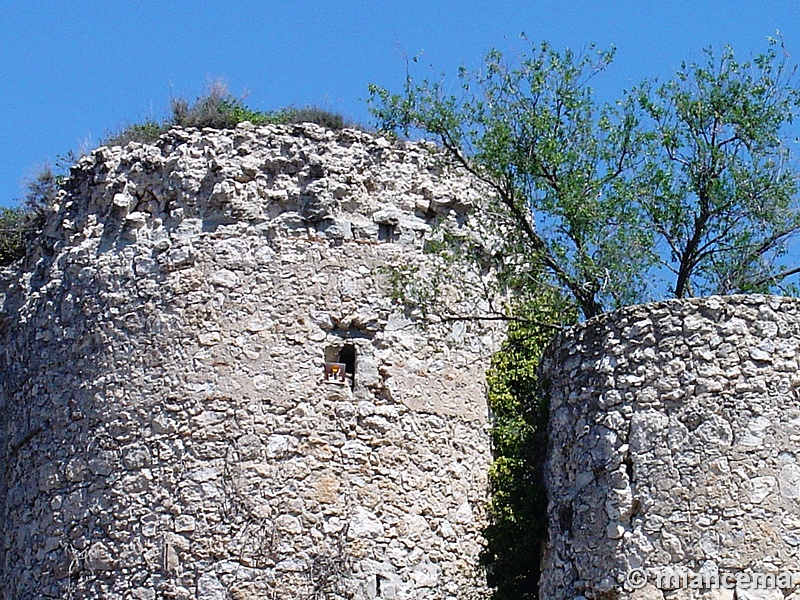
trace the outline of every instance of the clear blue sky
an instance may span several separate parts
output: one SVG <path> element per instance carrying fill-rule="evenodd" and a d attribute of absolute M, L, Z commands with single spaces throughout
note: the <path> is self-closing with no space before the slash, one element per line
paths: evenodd
<path fill-rule="evenodd" d="M 152 117 L 165 117 L 171 95 L 195 99 L 211 79 L 221 78 L 253 108 L 264 110 L 316 104 L 368 123 L 367 85 L 372 82 L 399 91 L 405 73 L 404 56 L 421 55 L 418 74 L 455 73 L 459 65 L 477 66 L 485 52 L 493 46 L 510 52 L 521 47 L 517 36 L 524 31 L 530 40 L 549 40 L 554 47 L 580 49 L 591 43 L 618 48 L 617 58 L 608 73 L 594 83 L 611 97 L 646 77 L 669 77 L 683 60 L 697 59 L 703 46 L 732 45 L 740 57 L 766 49 L 766 39 L 780 29 L 793 59 L 800 58 L 800 22 L 795 1 L 670 0 L 578 1 L 564 0 L 492 1 L 462 0 L 445 1 L 361 0 L 319 1 L 115 0 L 0 0 L 0 59 L 2 64 L 0 126 L 0 205 L 9 205 L 24 193 L 24 182 L 43 164 L 68 151 L 93 145 L 111 130 Z"/>

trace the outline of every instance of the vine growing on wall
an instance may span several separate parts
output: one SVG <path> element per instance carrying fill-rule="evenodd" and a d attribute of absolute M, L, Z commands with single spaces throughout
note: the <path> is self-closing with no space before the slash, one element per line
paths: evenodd
<path fill-rule="evenodd" d="M 543 472 L 547 442 L 548 405 L 546 387 L 536 373 L 544 350 L 559 330 L 578 321 L 578 309 L 557 290 L 537 283 L 538 272 L 529 264 L 509 265 L 503 252 L 497 250 L 501 232 L 486 227 L 475 223 L 470 230 L 441 224 L 424 246 L 428 257 L 424 267 L 401 264 L 386 269 L 393 300 L 405 310 L 418 326 L 445 325 L 458 321 L 475 322 L 501 321 L 507 324 L 506 338 L 501 348 L 493 357 L 486 375 L 492 424 L 491 432 L 493 460 L 489 473 L 491 496 L 488 508 L 489 523 L 484 532 L 486 543 L 480 558 L 495 600 L 538 600 L 539 560 L 547 535 L 547 500 Z M 524 299 L 512 297 L 522 278 L 528 290 L 537 289 L 536 293 Z"/>
<path fill-rule="evenodd" d="M 541 552 L 547 539 L 547 499 L 543 473 L 547 443 L 548 403 L 546 382 L 540 380 L 537 370 L 542 353 L 554 335 L 552 329 L 532 324 L 537 321 L 552 321 L 569 315 L 552 315 L 552 306 L 544 302 L 539 306 L 522 312 L 528 319 L 510 322 L 507 337 L 500 351 L 495 354 L 487 374 L 488 400 L 493 419 L 492 438 L 494 458 L 489 474 L 492 497 L 489 506 L 490 523 L 485 531 L 486 545 L 481 558 L 482 565 L 486 568 L 488 584 L 495 589 L 494 600 L 538 600 Z"/>

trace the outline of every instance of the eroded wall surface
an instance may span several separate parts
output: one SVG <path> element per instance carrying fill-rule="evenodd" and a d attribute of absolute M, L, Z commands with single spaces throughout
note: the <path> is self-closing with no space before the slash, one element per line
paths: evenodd
<path fill-rule="evenodd" d="M 397 144 L 356 131 L 332 133 L 313 126 L 260 127 L 244 124 L 231 131 L 172 130 L 157 144 L 98 149 L 80 162 L 43 237 L 23 266 L 2 275 L 10 282 L 2 302 L 0 350 L 0 520 L 0 596 L 7 598 L 241 599 L 248 598 L 470 598 L 484 593 L 478 567 L 490 455 L 483 375 L 499 332 L 461 321 L 424 329 L 391 298 L 390 275 L 396 265 L 427 265 L 421 244 L 435 222 L 464 220 L 476 192 L 468 178 L 446 169 L 429 146 Z M 324 382 L 323 365 L 346 346 L 356 353 L 355 383 Z"/>
<path fill-rule="evenodd" d="M 579 598 L 621 600 L 733 599 L 800 597 L 793 586 L 780 589 L 779 574 L 800 574 L 800 372 L 800 300 L 760 296 L 733 296 L 658 303 L 627 308 L 584 323 L 561 335 L 542 366 L 550 383 L 550 449 L 545 476 L 549 495 L 549 539 L 542 582 L 542 599 L 555 600 Z M 684 574 L 682 580 L 664 578 L 671 573 Z M 760 589 L 753 589 L 757 577 L 762 579 Z"/>

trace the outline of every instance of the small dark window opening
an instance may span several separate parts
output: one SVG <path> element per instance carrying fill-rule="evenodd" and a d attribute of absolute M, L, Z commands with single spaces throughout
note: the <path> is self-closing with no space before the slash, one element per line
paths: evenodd
<path fill-rule="evenodd" d="M 387 578 L 379 574 L 376 574 L 376 592 L 377 596 L 381 596 L 382 586 L 382 582 L 386 580 Z"/>
<path fill-rule="evenodd" d="M 355 346 L 348 344 L 343 347 L 339 353 L 338 362 L 345 364 L 345 372 L 350 382 L 351 388 L 355 388 L 355 376 L 356 354 Z"/>
<path fill-rule="evenodd" d="M 378 241 L 384 241 L 393 242 L 398 239 L 397 226 L 393 224 L 385 223 L 379 223 L 378 234 Z"/>

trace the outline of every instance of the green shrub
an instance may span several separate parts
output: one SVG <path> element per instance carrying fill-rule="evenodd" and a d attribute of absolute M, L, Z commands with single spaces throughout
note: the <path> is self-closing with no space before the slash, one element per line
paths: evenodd
<path fill-rule="evenodd" d="M 489 524 L 484 533 L 486 544 L 480 560 L 487 572 L 487 583 L 494 588 L 493 600 L 539 600 L 540 561 L 548 530 L 547 515 L 547 498 L 544 480 L 544 465 L 546 456 L 549 407 L 546 382 L 540 381 L 537 372 L 542 353 L 554 334 L 553 328 L 535 323 L 574 322 L 576 314 L 555 314 L 557 303 L 548 304 L 544 295 L 539 299 L 540 307 L 520 316 L 524 320 L 509 322 L 508 336 L 500 351 L 493 356 L 491 367 L 487 372 L 488 400 L 493 416 L 492 437 L 494 460 L 489 472 L 491 495 L 489 507 Z"/>
<path fill-rule="evenodd" d="M 0 207 L 0 266 L 7 266 L 25 255 L 25 229 L 26 213 L 23 207 L 14 207 L 12 208 Z"/>
<path fill-rule="evenodd" d="M 28 191 L 24 199 L 18 206 L 10 208 L 0 206 L 0 266 L 6 266 L 23 257 L 26 250 L 26 242 L 42 230 L 48 212 L 58 199 L 58 194 L 65 180 L 64 176 L 55 173 L 49 165 L 42 168 L 37 176 L 27 184 Z M 65 157 L 60 157 L 58 161 L 59 165 L 75 162 L 75 156 L 71 152 Z"/>
<path fill-rule="evenodd" d="M 179 127 L 210 128 L 221 129 L 235 127 L 239 122 L 250 121 L 256 124 L 262 124 L 270 121 L 270 116 L 266 113 L 251 110 L 246 107 L 241 100 L 231 94 L 224 83 L 217 81 L 210 86 L 207 94 L 199 99 L 193 104 L 181 98 L 173 99 L 171 104 L 172 114 L 170 125 Z"/>
<path fill-rule="evenodd" d="M 240 123 L 248 121 L 256 125 L 271 124 L 289 124 L 312 123 L 334 130 L 340 130 L 346 127 L 361 127 L 345 119 L 342 115 L 313 106 L 299 108 L 289 107 L 275 111 L 263 112 L 248 108 L 241 99 L 231 94 L 224 83 L 217 81 L 210 85 L 206 94 L 192 103 L 183 98 L 175 98 L 171 100 L 170 117 L 162 122 L 151 120 L 129 126 L 110 136 L 102 143 L 106 145 L 125 145 L 130 142 L 153 143 L 172 127 L 225 129 L 234 127 Z"/>
<path fill-rule="evenodd" d="M 286 110 L 286 117 L 284 122 L 289 124 L 306 123 L 311 123 L 325 127 L 334 130 L 340 130 L 346 127 L 346 123 L 343 116 L 317 107 L 309 106 L 304 108 L 293 108 Z"/>
<path fill-rule="evenodd" d="M 104 141 L 102 145 L 115 145 L 124 146 L 131 142 L 146 143 L 153 143 L 172 126 L 166 122 L 160 123 L 152 120 L 148 120 L 143 123 L 131 125 L 112 135 Z"/>
<path fill-rule="evenodd" d="M 27 184 L 28 192 L 23 202 L 26 213 L 36 213 L 40 216 L 54 205 L 58 197 L 58 193 L 66 178 L 63 174 L 57 174 L 50 165 L 44 165 L 34 179 Z M 59 157 L 57 161 L 57 168 L 66 168 L 76 162 L 78 158 L 71 152 L 64 156 Z"/>

